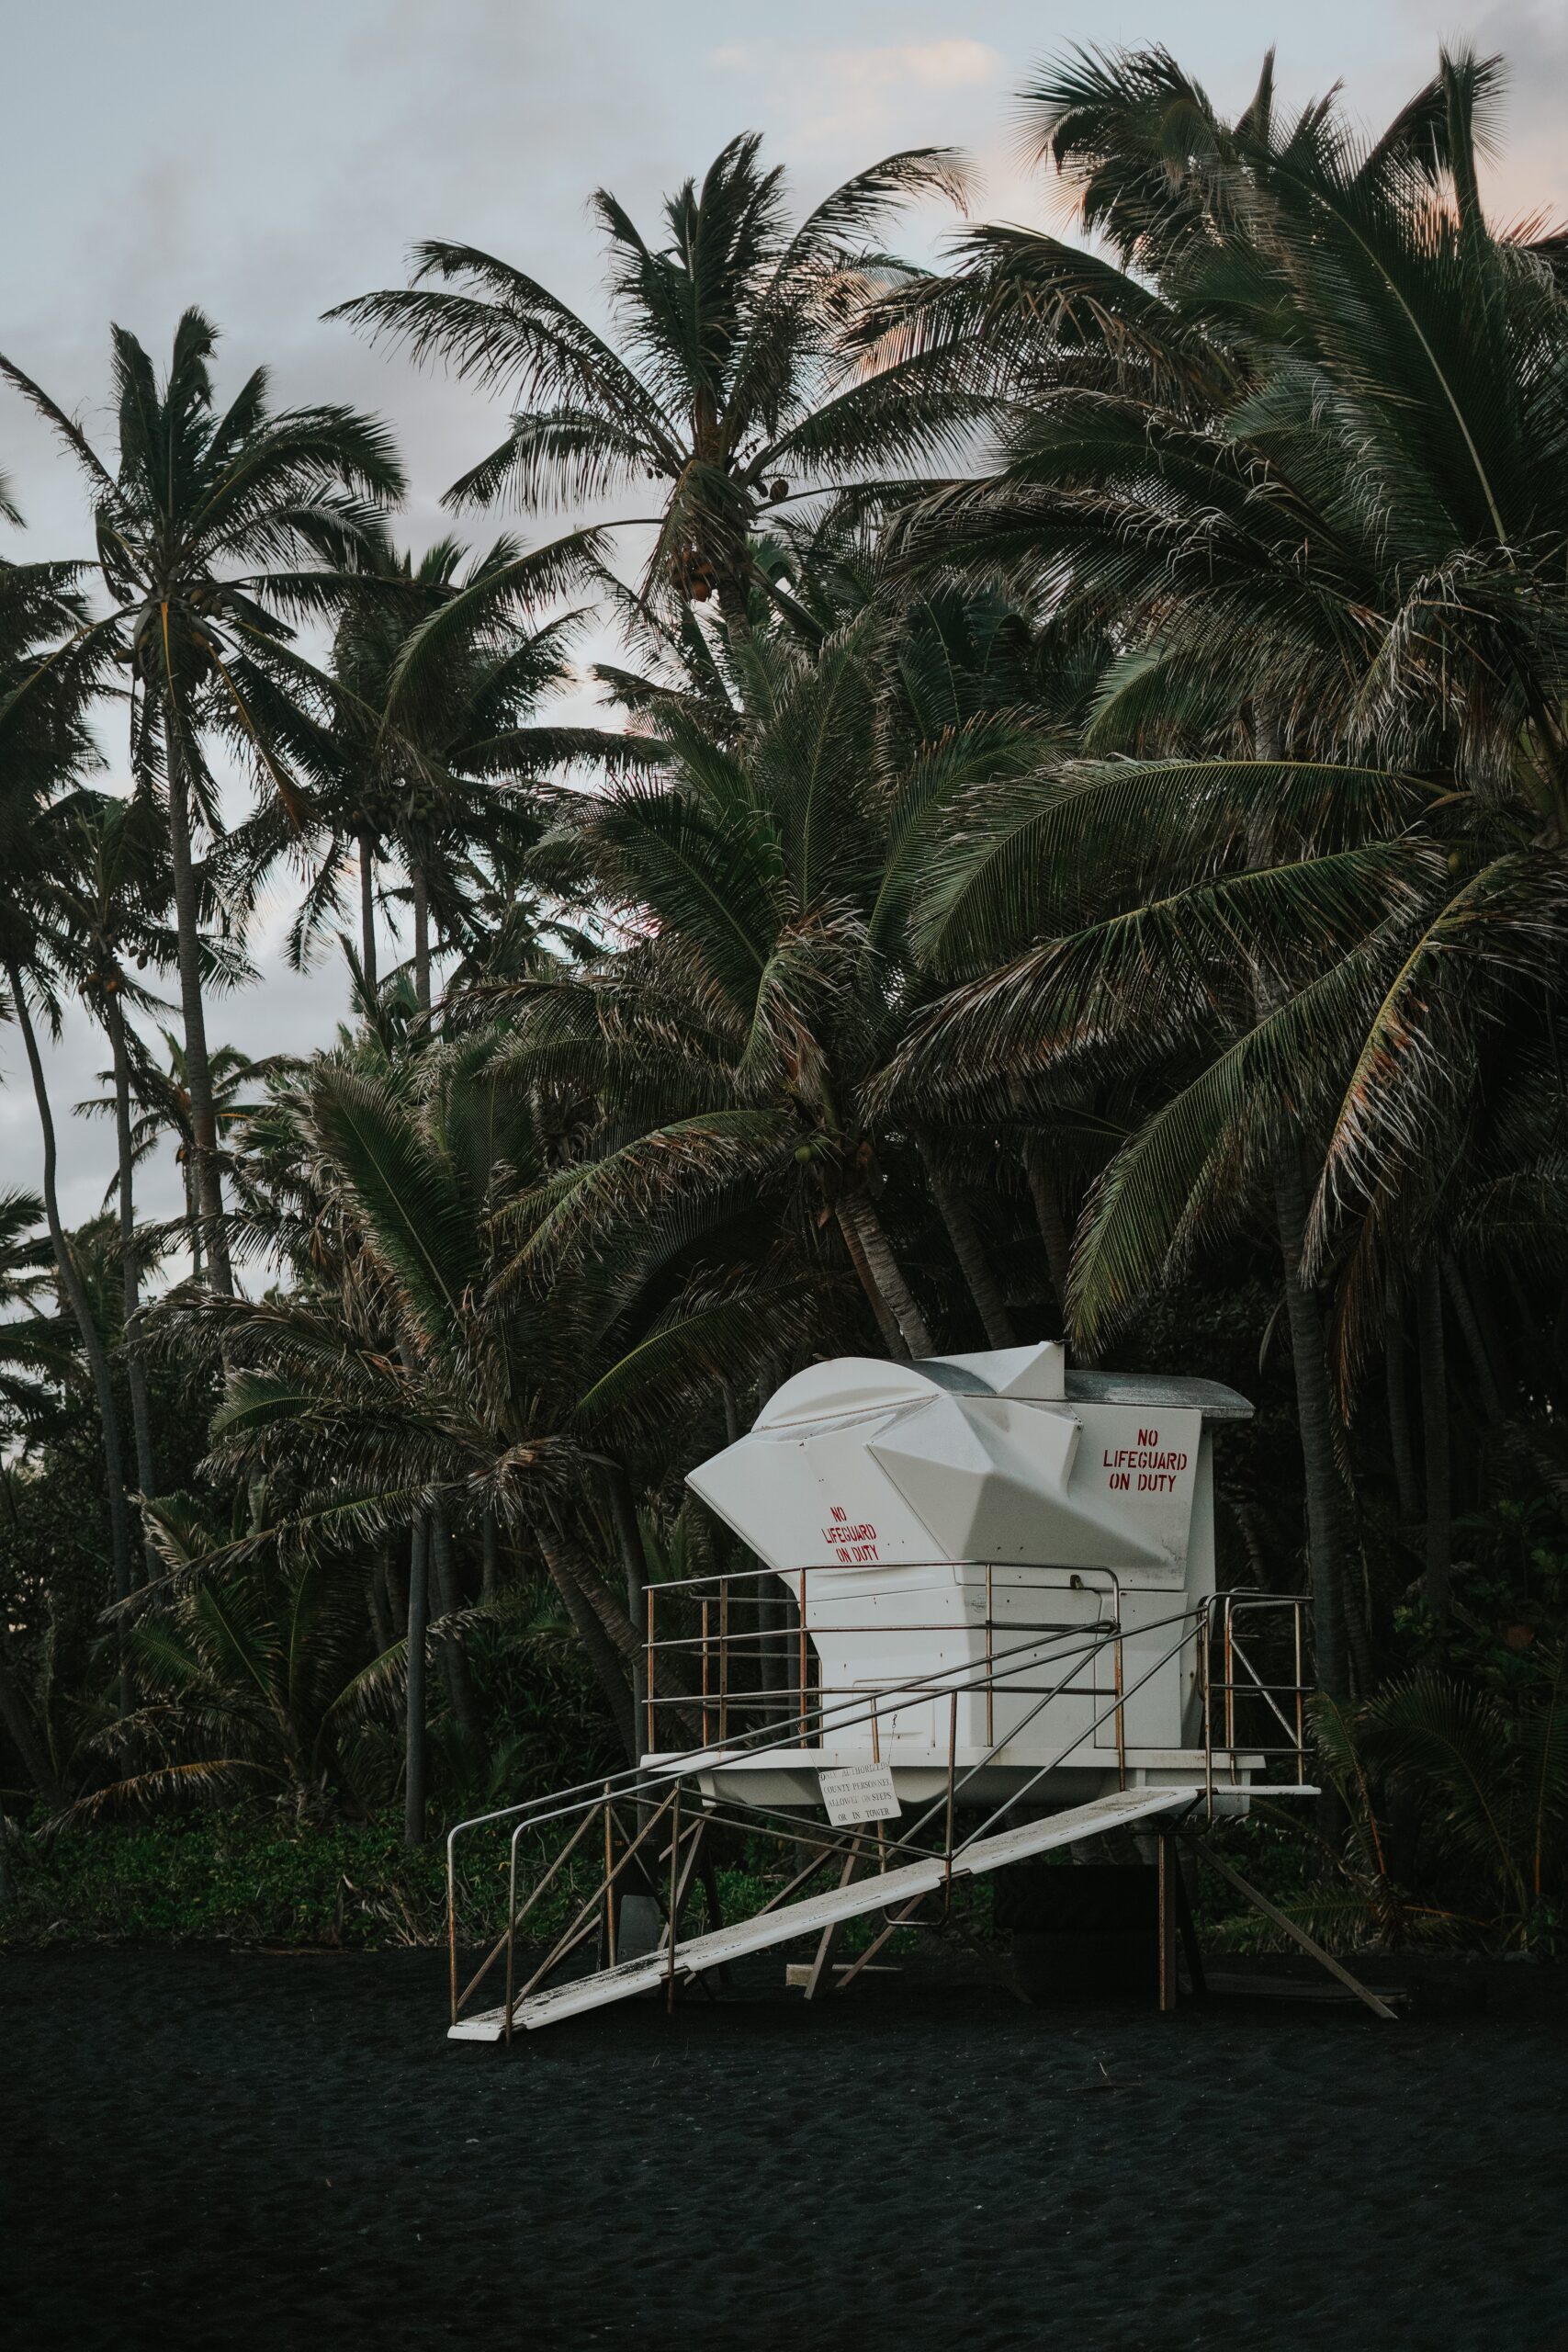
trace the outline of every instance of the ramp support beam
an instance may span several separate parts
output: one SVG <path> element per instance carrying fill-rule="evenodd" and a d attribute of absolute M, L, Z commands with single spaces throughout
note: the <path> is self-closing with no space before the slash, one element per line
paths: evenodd
<path fill-rule="evenodd" d="M 1395 2012 L 1340 1962 L 1245 1879 L 1203 1839 L 1191 1839 L 1193 1849 L 1257 1910 L 1285 1933 L 1339 1982 L 1345 1984 L 1375 2016 L 1391 2022 L 1397 2021 Z"/>
<path fill-rule="evenodd" d="M 836 1919 L 829 1922 L 822 1931 L 805 1991 L 805 1997 L 808 2001 L 814 1997 L 829 1962 L 841 1923 Z M 852 1852 L 843 1865 L 839 1883 L 841 1889 L 849 1884 L 856 1872 L 858 1856 Z"/>
<path fill-rule="evenodd" d="M 1178 1999 L 1177 1953 L 1177 1907 L 1175 1885 L 1179 1865 L 1169 1829 L 1162 1824 L 1156 1833 L 1157 1875 L 1158 2006 L 1161 2016 L 1175 2016 Z"/>

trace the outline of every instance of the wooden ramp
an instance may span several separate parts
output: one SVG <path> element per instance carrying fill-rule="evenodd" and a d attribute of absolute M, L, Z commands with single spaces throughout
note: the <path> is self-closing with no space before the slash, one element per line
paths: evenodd
<path fill-rule="evenodd" d="M 691 1979 L 717 1965 L 829 1928 L 866 1912 L 898 1910 L 943 1886 L 950 1874 L 945 1858 L 937 1856 L 866 1876 L 725 1928 L 679 1941 L 672 1957 L 666 1948 L 519 1999 L 513 2021 L 531 2030 L 652 1989 L 671 1979 Z M 1157 1814 L 1186 1810 L 1205 1792 L 1195 1785 L 1123 1791 L 973 1842 L 953 1851 L 950 1871 L 953 1879 L 974 1877 Z M 453 2041 L 496 2041 L 504 2036 L 505 2009 L 502 2007 L 460 2019 L 448 2030 Z"/>

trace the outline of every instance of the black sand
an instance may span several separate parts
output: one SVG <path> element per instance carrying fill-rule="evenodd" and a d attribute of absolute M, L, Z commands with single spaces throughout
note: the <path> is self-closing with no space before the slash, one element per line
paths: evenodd
<path fill-rule="evenodd" d="M 523 2352 L 602 2345 L 689 2352 L 877 2352 L 1061 2346 L 1064 2352 L 1539 2352 L 1568 2343 L 1568 2040 L 1560 2022 L 1483 2013 L 1382 2027 L 1360 2013 L 1212 2005 L 1165 2022 L 1141 2012 L 1032 2011 L 983 1986 L 886 1980 L 808 2011 L 765 1970 L 751 1998 L 716 2007 L 690 1996 L 671 2021 L 647 2002 L 549 2030 L 506 2052 L 445 2042 L 441 1957 L 83 1950 L 0 1959 L 1 2341 L 13 2352 L 76 2347 L 515 2346 Z"/>

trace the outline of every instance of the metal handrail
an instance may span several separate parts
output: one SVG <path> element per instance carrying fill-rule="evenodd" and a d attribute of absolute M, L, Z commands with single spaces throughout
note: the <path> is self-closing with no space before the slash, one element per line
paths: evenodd
<path fill-rule="evenodd" d="M 456 1823 L 446 1838 L 449 1963 L 455 2018 L 457 2014 L 457 1841 L 460 1836 L 507 1820 L 515 1820 L 512 1841 L 513 1862 L 509 1883 L 514 1889 L 514 1856 L 522 1835 L 580 1814 L 592 1816 L 601 1803 L 648 1798 L 673 1781 L 748 1752 L 764 1752 L 780 1746 L 775 1726 L 763 1725 L 716 1750 L 707 1744 L 656 1766 L 635 1765 L 606 1780 L 601 1777 L 543 1798 L 528 1799 Z M 864 1708 L 842 1710 L 832 1715 L 832 1728 L 842 1731 L 866 1720 L 870 1712 L 899 1713 L 903 1706 L 921 1703 L 946 1689 L 969 1687 L 950 1678 L 964 1671 L 962 1666 L 917 1679 L 898 1691 L 882 1690 Z M 1091 1655 L 1115 1635 L 1117 1628 L 1067 1630 L 1093 1632 L 1095 1638 L 1087 1645 Z M 810 1712 L 809 1720 L 818 1720 L 826 1729 L 831 1710 L 826 1706 Z M 1033 1641 L 1016 1645 L 1036 1657 L 1043 1645 Z"/>
<path fill-rule="evenodd" d="M 556 1821 L 582 1816 L 573 1845 L 586 1825 L 617 1798 L 649 1802 L 661 1791 L 747 1752 L 798 1755 L 798 1750 L 783 1747 L 771 1725 L 716 1748 L 708 1744 L 653 1767 L 631 1767 L 617 1775 L 540 1799 L 528 1800 L 453 1825 L 446 1840 L 448 1939 L 453 2022 L 504 1945 L 509 1947 L 521 1922 L 544 1887 L 536 1886 L 519 1916 L 516 1905 L 516 1853 L 523 1835 Z M 508 1918 L 512 1923 L 459 1999 L 457 1984 L 457 1906 L 456 1845 L 459 1836 L 514 1816 L 508 1864 Z M 895 1714 L 948 1690 L 956 1694 L 978 1686 L 961 1663 L 875 1694 L 868 1704 L 834 1711 L 827 1705 L 810 1712 L 825 1731 L 848 1729 L 877 1713 Z M 1119 1626 L 1067 1629 L 1094 1636 L 1081 1646 L 1090 1657 L 1119 1634 Z M 1071 1681 L 1085 1660 L 1080 1659 L 1024 1719 L 1024 1725 Z M 763 1817 L 779 1810 L 749 1804 L 747 1826 L 771 1833 Z M 1032 1640 L 1016 1645 L 1036 1663 L 1043 1645 Z M 897 1849 L 919 1854 L 908 1836 L 887 1841 Z M 799 1840 L 800 1824 L 783 1815 L 791 1839 Z"/>
<path fill-rule="evenodd" d="M 789 1595 L 797 1611 L 795 1626 L 731 1626 L 735 1608 L 764 1610 L 784 1597 L 774 1588 L 788 1582 L 778 1570 L 766 1566 L 661 1580 L 647 1587 L 642 1705 L 647 1750 L 657 1751 L 660 1711 L 696 1709 L 704 1744 L 709 1741 L 716 1686 L 719 1740 L 728 1737 L 729 1713 L 761 1714 L 775 1726 L 794 1713 L 797 1744 L 804 1747 L 812 1712 L 807 1704 L 810 1694 L 825 1695 L 820 1677 L 809 1671 L 820 1655 L 807 1618 L 810 1579 L 843 1573 L 818 1564 L 794 1572 L 796 1589 Z M 1122 1588 L 1115 1569 L 1101 1567 L 1078 1570 L 1026 1569 L 1010 1574 L 1006 1589 L 1014 1597 L 1021 1589 L 1055 1596 L 1074 1586 L 1111 1605 L 1111 1622 L 1119 1629 Z M 730 1668 L 752 1663 L 763 1669 L 783 1631 L 784 1648 L 798 1652 L 796 1679 L 746 1690 Z M 669 1596 L 681 1597 L 698 1612 L 696 1629 L 660 1637 L 655 1608 Z M 987 1568 L 987 1613 L 964 1628 L 985 1636 L 989 1663 L 999 1622 L 994 1614 L 994 1568 Z M 659 1666 L 689 1659 L 695 1687 L 661 1692 L 657 1689 Z M 886 1632 L 885 1622 L 834 1615 L 829 1630 L 838 1636 Z M 1003 1631 L 1056 1635 L 1079 1629 L 1055 1619 L 1032 1624 L 1009 1618 Z M 950 1619 L 931 1619 L 900 1624 L 899 1634 L 945 1634 L 953 1630 Z M 848 1605 L 849 1595 L 837 1595 L 817 1608 Z M 719 1624 L 716 1644 L 712 1620 L 716 1595 Z M 735 1596 L 732 1589 L 750 1585 L 754 1591 Z"/>
<path fill-rule="evenodd" d="M 1136 1628 L 1141 1637 L 1177 1626 L 1176 1638 L 1130 1686 L 1125 1682 L 1120 1590 L 1111 1577 L 1113 1614 L 1087 1625 L 1007 1626 L 1008 1633 L 1030 1635 L 997 1651 L 993 1613 L 964 1627 L 987 1635 L 985 1657 L 954 1662 L 866 1696 L 817 1689 L 814 1707 L 803 1685 L 755 1693 L 756 1701 L 798 1701 L 784 1718 L 734 1736 L 728 1732 L 728 1710 L 749 1702 L 731 1684 L 729 1651 L 737 1636 L 721 1596 L 716 1687 L 721 1695 L 721 1739 L 573 1789 L 519 1803 L 454 1825 L 446 1839 L 452 2017 L 455 2021 L 504 1949 L 506 1955 L 506 2037 L 518 2004 L 593 1929 L 591 1916 L 603 1902 L 610 1926 L 606 1947 L 614 1965 L 615 1886 L 655 1826 L 677 1806 L 683 1783 L 748 1756 L 802 1757 L 796 1741 L 814 1726 L 819 1740 L 870 1721 L 875 1747 L 880 1724 L 945 1694 L 950 1703 L 943 1793 L 908 1829 L 887 1838 L 878 1826 L 876 1850 L 882 1859 L 945 1859 L 949 1885 L 953 1856 L 990 1830 L 1111 1721 L 1115 1726 L 1118 1780 L 1125 1787 L 1127 1704 L 1190 1641 L 1196 1642 L 1202 1700 L 1204 1780 L 1212 1818 L 1217 1752 L 1235 1775 L 1235 1703 L 1238 1697 L 1260 1698 L 1287 1736 L 1288 1746 L 1259 1747 L 1263 1757 L 1293 1756 L 1298 1783 L 1304 1778 L 1303 1597 L 1245 1590 L 1211 1597 Z M 507 1872 L 507 1926 L 460 1996 L 457 1980 L 457 1839 L 468 1832 L 512 1820 Z M 1111 1702 L 955 1845 L 955 1810 L 964 1792 L 1051 1703 L 1069 1690 L 1096 1702 L 1108 1697 Z M 522 1991 L 514 1993 L 516 1933 L 594 1821 L 604 1817 L 606 1868 L 598 1886 Z M 677 1842 L 694 1841 L 671 1898 L 675 1916 L 691 1879 L 704 1826 L 733 1826 L 816 1849 L 807 1877 L 831 1853 L 855 1864 L 864 1839 L 803 1825 L 798 1814 L 748 1799 L 739 1820 L 718 1799 L 704 1796 L 702 1817 Z M 1267 1683 L 1236 1633 L 1236 1617 L 1268 1608 L 1292 1614 L 1297 1677 L 1295 1683 Z M 997 1740 L 988 1702 L 987 1751 L 960 1770 L 957 1759 L 958 1698 L 1001 1690 L 1036 1702 Z M 577 1827 L 518 1909 L 518 1849 L 525 1835 L 575 1817 Z M 684 1702 L 673 1694 L 652 1698 L 653 1651 L 697 1647 L 711 1692 L 716 1663 L 710 1623 L 694 1639 L 654 1644 L 650 1587 L 649 1682 L 652 1709 Z M 616 1800 L 634 1804 L 644 1820 L 617 1862 L 614 1855 Z M 1112 1688 L 1077 1679 L 1108 1646 L 1114 1661 Z M 1070 1658 L 1066 1674 L 1041 1688 L 1017 1678 Z M 940 1852 L 916 1841 L 937 1815 L 946 1814 Z M 1224 1706 L 1226 1738 L 1220 1751 L 1214 1742 L 1216 1700 Z M 1295 1696 L 1295 1732 L 1275 1700 L 1288 1692 Z M 679 1580 L 687 1591 L 723 1581 L 711 1577 Z M 678 1915 L 665 1926 L 671 1953 L 678 1937 Z M 1223 1651 L 1224 1672 L 1213 1673 L 1215 1645 Z M 945 1623 L 899 1631 L 952 1631 Z M 775 1572 L 739 1571 L 738 1578 Z"/>
<path fill-rule="evenodd" d="M 660 1948 L 667 1950 L 669 1963 L 666 1973 L 667 2001 L 672 1995 L 679 1929 L 680 1892 L 674 1878 L 674 1856 L 680 1841 L 679 1811 L 681 1791 L 686 1772 L 673 1779 L 670 1792 L 600 1885 L 590 1895 L 526 1984 L 514 1996 L 513 1992 L 515 1927 L 521 1923 L 515 1913 L 514 1879 L 516 1845 L 523 1825 L 513 1834 L 513 1876 L 509 1891 L 509 1927 L 505 1939 L 507 1949 L 507 1996 L 503 2012 L 502 2038 L 511 2041 L 517 2006 L 592 1930 L 585 1923 L 660 1818 L 672 1809 L 675 1825 L 668 1852 L 671 1860 L 671 1885 L 670 1913 Z M 950 1712 L 950 1737 L 945 1794 L 915 1825 L 910 1838 L 945 1804 L 946 1828 L 941 1857 L 945 1862 L 944 1885 L 950 1896 L 953 1859 L 987 1833 L 1049 1772 L 1055 1770 L 1096 1734 L 1105 1717 L 1098 1715 L 1047 1764 L 1040 1768 L 1023 1787 L 996 1806 L 978 1827 L 959 1842 L 954 1841 L 954 1813 L 957 1795 L 990 1758 L 968 1769 L 961 1781 L 955 1776 L 956 1690 L 953 1692 Z M 1174 1645 L 1146 1668 L 1131 1689 L 1115 1696 L 1111 1712 L 1118 1711 L 1178 1653 L 1190 1636 L 1184 1629 Z M 1188 1610 L 1165 1622 L 1183 1623 L 1200 1612 Z M 1066 1686 L 1066 1682 L 1042 1699 L 1035 1713 Z M 679 1883 L 682 1888 L 688 1883 L 695 1850 Z M 888 1843 L 902 1850 L 908 1848 L 908 1840 L 903 1838 Z M 798 1842 L 801 1824 L 791 1824 L 790 1835 Z M 715 1817 L 711 1802 L 705 1808 L 707 1821 Z M 600 1799 L 608 1815 L 609 1799 Z M 749 1817 L 746 1826 L 755 1826 Z M 814 1867 L 821 1867 L 820 1856 Z"/>
<path fill-rule="evenodd" d="M 1201 1671 L 1206 1781 L 1211 1814 L 1213 1809 L 1213 1702 L 1217 1696 L 1223 1702 L 1224 1718 L 1224 1749 L 1231 1755 L 1235 1771 L 1236 1699 L 1261 1699 L 1286 1736 L 1284 1746 L 1274 1746 L 1261 1740 L 1248 1743 L 1267 1758 L 1292 1757 L 1298 1781 L 1304 1780 L 1306 1761 L 1305 1703 L 1312 1689 L 1305 1679 L 1306 1616 L 1311 1605 L 1311 1595 L 1273 1593 L 1244 1587 L 1212 1596 L 1204 1605 L 1208 1626 L 1199 1652 Z M 1288 1611 L 1293 1646 L 1294 1680 L 1280 1683 L 1267 1683 L 1236 1634 L 1236 1620 L 1246 1612 Z M 1283 1694 L 1294 1699 L 1294 1723 L 1290 1722 L 1276 1701 Z M 1217 1677 L 1213 1670 L 1213 1651 L 1217 1641 L 1225 1670 Z M 1246 1669 L 1241 1676 L 1234 1671 L 1237 1662 Z"/>

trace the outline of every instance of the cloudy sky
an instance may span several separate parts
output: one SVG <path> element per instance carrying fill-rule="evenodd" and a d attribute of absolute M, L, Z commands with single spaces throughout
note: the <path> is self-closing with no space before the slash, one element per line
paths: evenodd
<path fill-rule="evenodd" d="M 438 494 L 498 436 L 499 417 L 472 396 L 369 352 L 319 314 L 351 293 L 400 281 L 404 248 L 423 234 L 464 239 L 506 255 L 583 307 L 594 304 L 596 253 L 584 200 L 604 183 L 640 216 L 740 128 L 761 130 L 806 200 L 875 155 L 914 143 L 957 143 L 976 160 L 980 213 L 1021 220 L 1052 218 L 1049 192 L 1017 162 L 1016 97 L 1032 63 L 1077 41 L 1166 41 L 1228 108 L 1243 103 L 1271 40 L 1286 92 L 1302 98 L 1340 80 L 1355 113 L 1376 125 L 1428 74 L 1440 40 L 1503 51 L 1514 70 L 1506 148 L 1491 190 L 1498 212 L 1568 211 L 1568 156 L 1559 133 L 1568 90 L 1568 13 L 1558 0 L 1469 6 L 1461 0 L 1319 0 L 1310 10 L 1266 0 L 995 0 L 982 9 L 921 0 L 795 0 L 787 9 L 733 0 L 604 0 L 594 7 L 552 0 L 74 0 L 66 7 L 3 0 L 8 88 L 0 183 L 8 235 L 0 306 L 0 346 L 94 428 L 105 429 L 107 326 L 125 323 L 159 355 L 182 308 L 198 302 L 222 325 L 225 381 L 265 360 L 282 400 L 343 398 L 387 413 L 399 432 L 413 485 L 406 533 L 417 545 L 441 528 Z M 333 958 L 302 980 L 282 971 L 275 944 L 290 911 L 281 892 L 263 918 L 263 984 L 217 1008 L 213 1032 L 254 1053 L 303 1047 L 330 1028 L 344 997 Z M 0 391 L 0 459 L 28 527 L 0 535 L 0 552 L 39 556 L 86 551 L 81 486 L 28 410 Z M 0 1187 L 36 1182 L 37 1132 L 13 1032 L 0 1033 Z M 71 1220 L 94 1209 L 110 1171 L 107 1128 L 62 1123 L 63 1204 Z M 102 1049 L 78 1022 L 53 1055 L 53 1089 L 62 1108 L 90 1091 Z M 149 1185 L 149 1207 L 175 1207 L 172 1164 Z M 929 245 L 942 223 L 914 223 L 910 240 Z"/>

